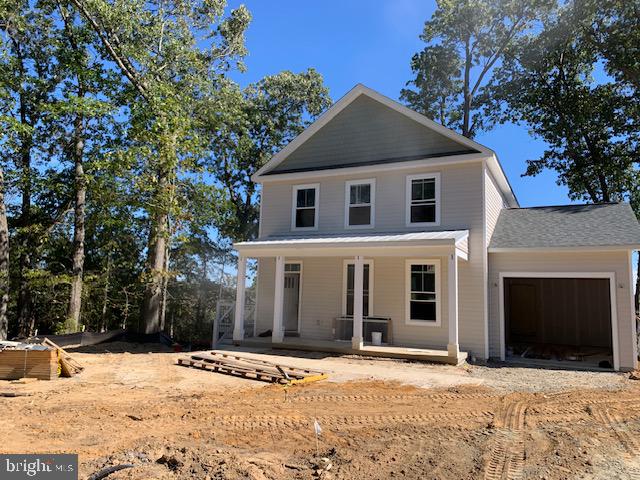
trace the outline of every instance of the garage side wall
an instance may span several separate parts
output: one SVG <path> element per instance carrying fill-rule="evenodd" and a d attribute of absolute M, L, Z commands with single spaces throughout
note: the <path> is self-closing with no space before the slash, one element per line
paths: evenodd
<path fill-rule="evenodd" d="M 500 329 L 499 278 L 500 273 L 517 272 L 613 272 L 615 276 L 615 282 L 619 353 L 620 369 L 629 370 L 635 368 L 633 341 L 635 329 L 635 323 L 632 313 L 632 306 L 631 302 L 633 287 L 630 283 L 630 263 L 627 251 L 612 251 L 608 252 L 578 252 L 544 253 L 535 252 L 527 253 L 489 253 L 489 297 L 490 301 L 489 322 L 490 357 L 500 358 Z"/>

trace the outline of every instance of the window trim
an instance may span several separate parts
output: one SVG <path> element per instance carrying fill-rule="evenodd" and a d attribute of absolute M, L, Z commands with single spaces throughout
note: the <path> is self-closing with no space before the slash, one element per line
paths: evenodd
<path fill-rule="evenodd" d="M 308 184 L 294 185 L 292 189 L 291 218 L 291 231 L 311 231 L 318 230 L 319 216 L 320 188 L 320 184 L 318 182 L 313 184 Z M 315 189 L 315 205 L 314 227 L 297 227 L 296 225 L 297 199 L 297 191 L 307 189 Z"/>
<path fill-rule="evenodd" d="M 371 178 L 369 179 L 349 180 L 345 182 L 344 221 L 344 229 L 360 229 L 375 228 L 375 202 L 376 178 Z M 370 206 L 370 221 L 368 224 L 358 225 L 349 225 L 349 211 L 351 206 L 350 201 L 350 192 L 351 186 L 358 185 L 362 185 L 366 184 L 370 185 L 370 204 L 356 204 L 353 206 Z"/>
<path fill-rule="evenodd" d="M 374 280 L 375 277 L 374 272 L 374 263 L 373 259 L 363 259 L 363 265 L 369 265 L 369 286 L 368 309 L 369 317 L 374 316 L 373 311 Z M 348 265 L 355 264 L 355 260 L 351 259 L 344 259 L 343 264 L 343 273 L 342 292 L 341 296 L 342 302 L 342 309 L 341 311 L 343 316 L 347 316 L 347 295 Z"/>
<path fill-rule="evenodd" d="M 441 309 L 442 300 L 441 277 L 441 259 L 430 259 L 407 259 L 405 265 L 405 322 L 407 325 L 431 327 L 440 327 L 442 322 Z M 411 265 L 431 265 L 435 266 L 435 273 L 436 317 L 436 321 L 416 320 L 410 318 L 411 286 Z"/>
<path fill-rule="evenodd" d="M 405 222 L 407 227 L 439 226 L 441 221 L 440 216 L 441 194 L 441 176 L 439 172 L 432 173 L 426 173 L 407 175 L 405 185 Z M 411 222 L 411 201 L 412 181 L 420 179 L 435 179 L 435 222 Z"/>

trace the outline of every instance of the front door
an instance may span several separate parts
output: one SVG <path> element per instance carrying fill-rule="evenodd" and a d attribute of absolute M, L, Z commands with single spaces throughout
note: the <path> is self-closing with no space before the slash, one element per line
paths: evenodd
<path fill-rule="evenodd" d="M 299 329 L 299 317 L 300 279 L 300 271 L 285 271 L 284 286 L 284 302 L 283 317 L 285 332 L 288 333 L 297 333 Z M 291 267 L 295 266 L 298 267 L 300 266 L 294 263 Z M 288 268 L 285 270 L 293 270 L 293 268 Z"/>

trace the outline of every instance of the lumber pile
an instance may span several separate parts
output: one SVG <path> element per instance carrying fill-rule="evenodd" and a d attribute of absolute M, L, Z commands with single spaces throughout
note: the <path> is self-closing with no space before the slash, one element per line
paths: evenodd
<path fill-rule="evenodd" d="M 45 380 L 52 380 L 59 376 L 68 377 L 74 376 L 82 371 L 83 367 L 64 350 L 46 338 L 41 344 L 33 344 L 4 341 L 0 342 L 0 380 L 12 380 L 30 378 Z"/>
<path fill-rule="evenodd" d="M 327 374 L 318 371 L 289 366 L 248 357 L 218 352 L 195 354 L 188 357 L 178 359 L 178 365 L 256 380 L 289 385 L 312 382 L 327 378 Z"/>
<path fill-rule="evenodd" d="M 60 366 L 60 370 L 61 376 L 66 377 L 71 377 L 79 373 L 85 368 L 76 361 L 62 348 L 48 338 L 45 338 L 42 344 L 53 349 L 57 352 Z"/>
<path fill-rule="evenodd" d="M 5 348 L 0 351 L 0 379 L 5 380 L 13 380 L 27 377 L 32 378 L 37 378 L 43 380 L 52 380 L 58 376 L 58 359 L 56 351 L 47 347 L 43 348 L 17 348 Z"/>

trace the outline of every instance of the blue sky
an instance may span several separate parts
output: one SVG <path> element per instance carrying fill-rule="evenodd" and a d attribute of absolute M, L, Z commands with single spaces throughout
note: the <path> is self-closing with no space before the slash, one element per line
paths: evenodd
<path fill-rule="evenodd" d="M 247 73 L 233 75 L 235 80 L 244 85 L 283 70 L 298 72 L 313 67 L 322 74 L 334 101 L 341 97 L 357 83 L 362 83 L 398 101 L 400 91 L 411 77 L 410 62 L 411 56 L 425 46 L 419 38 L 425 20 L 429 18 L 435 9 L 435 1 L 423 0 L 324 0 L 320 1 L 292 0 L 247 0 L 243 1 L 229 1 L 232 8 L 243 2 L 253 14 L 253 20 L 247 33 L 247 46 L 250 54 L 246 59 Z M 550 171 L 536 177 L 522 177 L 526 160 L 538 158 L 544 149 L 544 143 L 531 137 L 525 127 L 510 125 L 500 125 L 478 136 L 476 140 L 496 151 L 522 206 L 548 205 L 569 203 L 566 189 L 555 184 L 556 176 Z"/>

